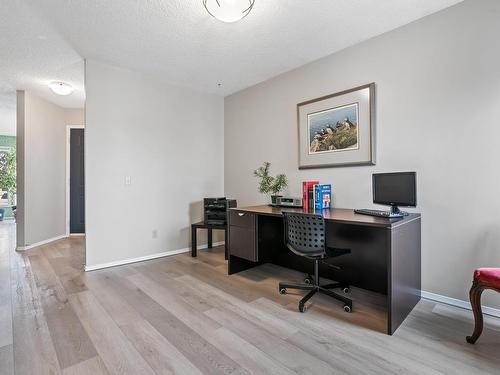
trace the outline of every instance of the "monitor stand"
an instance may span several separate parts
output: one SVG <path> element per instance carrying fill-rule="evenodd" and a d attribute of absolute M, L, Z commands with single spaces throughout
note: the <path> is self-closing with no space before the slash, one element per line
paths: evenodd
<path fill-rule="evenodd" d="M 401 217 L 410 215 L 407 213 L 409 212 L 401 211 L 397 205 L 391 205 L 391 209 L 390 211 L 391 215 L 395 215 L 393 217 L 401 216 Z"/>

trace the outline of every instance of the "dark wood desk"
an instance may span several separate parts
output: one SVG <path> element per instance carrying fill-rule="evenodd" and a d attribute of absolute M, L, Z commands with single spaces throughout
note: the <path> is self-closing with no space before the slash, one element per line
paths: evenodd
<path fill-rule="evenodd" d="M 356 214 L 352 209 L 330 209 L 322 211 L 326 224 L 326 241 L 329 246 L 351 249 L 351 254 L 334 259 L 336 264 L 342 267 L 342 271 L 334 271 L 329 267 L 324 265 L 320 266 L 320 274 L 324 277 L 383 294 L 387 296 L 387 333 L 392 335 L 421 298 L 421 214 L 414 214 L 398 219 L 389 219 Z M 312 261 L 294 254 L 285 247 L 284 243 L 282 211 L 304 212 L 300 208 L 280 208 L 268 206 L 255 206 L 250 207 L 230 209 L 228 218 L 229 230 L 229 252 L 228 273 L 232 274 L 268 262 L 308 273 L 312 272 Z"/>

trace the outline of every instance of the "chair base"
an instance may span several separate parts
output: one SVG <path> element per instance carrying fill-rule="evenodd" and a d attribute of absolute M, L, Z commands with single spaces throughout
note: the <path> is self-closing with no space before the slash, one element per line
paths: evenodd
<path fill-rule="evenodd" d="M 340 301 L 344 303 L 344 310 L 347 312 L 352 312 L 352 300 L 348 298 L 336 293 L 331 290 L 334 289 L 341 289 L 348 290 L 348 285 L 340 283 L 333 283 L 321 286 L 319 283 L 311 283 L 307 284 L 293 283 L 279 282 L 279 290 L 280 294 L 286 294 L 288 288 L 289 289 L 303 290 L 310 291 L 299 301 L 299 305 L 298 307 L 300 312 L 305 312 L 306 309 L 305 304 L 313 295 L 317 293 L 321 293 L 327 295 Z"/>

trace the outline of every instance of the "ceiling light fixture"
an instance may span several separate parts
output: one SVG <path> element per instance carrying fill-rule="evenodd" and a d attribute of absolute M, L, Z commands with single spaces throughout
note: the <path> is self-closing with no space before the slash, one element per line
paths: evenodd
<path fill-rule="evenodd" d="M 69 84 L 59 81 L 54 81 L 49 83 L 49 85 L 48 85 L 53 92 L 58 95 L 64 95 L 62 96 L 70 95 L 74 90 L 74 88 Z"/>
<path fill-rule="evenodd" d="M 203 0 L 203 4 L 208 13 L 217 19 L 223 22 L 230 23 L 235 22 L 240 20 L 249 14 L 254 5 L 255 0 Z"/>

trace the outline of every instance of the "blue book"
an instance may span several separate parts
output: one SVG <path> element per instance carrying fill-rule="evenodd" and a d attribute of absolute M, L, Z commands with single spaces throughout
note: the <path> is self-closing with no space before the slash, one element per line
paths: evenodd
<path fill-rule="evenodd" d="M 314 186 L 314 206 L 316 210 L 321 210 L 331 208 L 332 200 L 332 190 L 330 184 L 319 184 Z"/>

